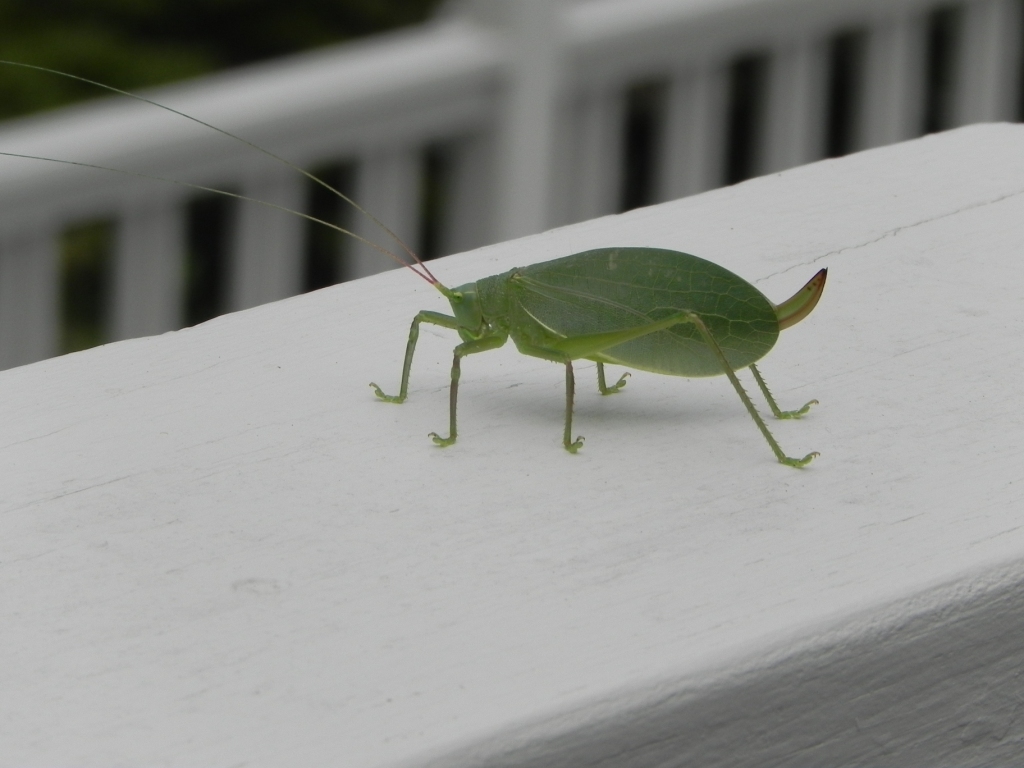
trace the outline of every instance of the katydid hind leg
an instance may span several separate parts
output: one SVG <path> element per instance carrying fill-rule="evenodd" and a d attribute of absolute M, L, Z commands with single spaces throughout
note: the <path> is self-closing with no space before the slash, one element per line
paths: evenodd
<path fill-rule="evenodd" d="M 798 419 L 807 414 L 811 406 L 819 404 L 815 398 L 808 402 L 798 410 L 788 411 L 784 411 L 780 410 L 766 383 L 755 364 L 751 364 L 749 367 L 753 375 L 775 418 L 780 419 Z"/>
<path fill-rule="evenodd" d="M 780 463 L 799 468 L 805 466 L 820 454 L 816 452 L 809 453 L 801 459 L 792 458 L 786 455 L 772 435 L 739 381 L 720 347 L 699 315 L 691 312 L 687 314 L 722 365 L 723 370 L 729 379 L 735 390 Z"/>
<path fill-rule="evenodd" d="M 597 362 L 598 387 L 601 394 L 606 395 L 614 394 L 620 391 L 626 384 L 626 380 L 630 377 L 630 373 L 626 372 L 621 375 L 617 383 L 608 388 L 606 381 L 604 366 L 603 362 Z"/>
<path fill-rule="evenodd" d="M 424 322 L 452 329 L 458 329 L 458 324 L 456 318 L 436 312 L 426 311 L 421 311 L 414 318 L 411 324 L 404 362 L 399 395 L 386 395 L 377 384 L 371 382 L 370 387 L 374 389 L 376 396 L 383 401 L 400 404 L 404 402 L 408 393 L 408 385 L 413 357 L 418 339 L 420 322 Z"/>
<path fill-rule="evenodd" d="M 507 341 L 507 336 L 494 335 L 463 343 L 456 347 L 453 354 L 453 362 L 451 372 L 450 395 L 450 412 L 449 435 L 445 438 L 433 432 L 428 435 L 437 446 L 446 447 L 455 443 L 457 438 L 457 409 L 458 387 L 461 376 L 461 358 L 467 355 L 487 351 L 501 347 Z"/>

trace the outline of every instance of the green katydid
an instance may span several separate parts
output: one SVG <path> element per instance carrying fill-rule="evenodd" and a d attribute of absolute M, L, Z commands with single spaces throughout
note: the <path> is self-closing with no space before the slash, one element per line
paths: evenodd
<path fill-rule="evenodd" d="M 780 463 L 802 468 L 818 455 L 815 451 L 798 460 L 784 454 L 734 373 L 748 366 L 776 418 L 800 418 L 818 401 L 812 400 L 796 411 L 780 411 L 755 364 L 774 346 L 780 331 L 805 318 L 819 301 L 828 270 L 822 269 L 790 299 L 776 306 L 752 285 L 717 264 L 685 253 L 653 248 L 620 247 L 598 249 L 520 268 L 451 289 L 441 284 L 421 263 L 422 271 L 407 266 L 433 285 L 449 300 L 453 315 L 421 310 L 412 320 L 398 395 L 386 395 L 377 384 L 370 385 L 381 400 L 400 404 L 406 399 L 411 366 L 421 322 L 456 330 L 463 342 L 455 347 L 451 371 L 449 436 L 429 435 L 438 446 L 451 446 L 457 439 L 457 399 L 462 357 L 502 347 L 510 337 L 522 354 L 565 364 L 566 392 L 563 445 L 572 454 L 582 446 L 583 438 L 571 436 L 575 385 L 572 361 L 584 358 L 597 363 L 598 389 L 603 395 L 617 392 L 626 384 L 626 373 L 612 387 L 606 385 L 604 364 L 612 363 L 664 374 L 691 377 L 726 375 Z"/>
<path fill-rule="evenodd" d="M 563 446 L 573 454 L 582 446 L 583 437 L 572 438 L 572 420 L 575 386 L 572 360 L 585 359 L 596 362 L 599 391 L 607 396 L 624 388 L 628 372 L 612 386 L 606 385 L 604 364 L 612 363 L 664 374 L 691 377 L 726 375 L 780 463 L 802 468 L 818 455 L 815 451 L 798 460 L 784 455 L 734 373 L 748 366 L 776 418 L 800 418 L 818 401 L 812 400 L 796 411 L 780 411 L 755 364 L 775 345 L 779 332 L 806 317 L 819 301 L 827 277 L 824 268 L 790 299 L 776 306 L 748 282 L 716 264 L 688 254 L 662 249 L 629 247 L 603 248 L 513 270 L 452 289 L 446 288 L 392 231 L 352 200 L 303 169 L 238 136 L 146 98 L 81 77 L 18 62 L 0 61 L 4 64 L 29 68 L 79 80 L 167 110 L 237 140 L 291 167 L 331 191 L 369 217 L 401 245 L 414 262 L 407 262 L 380 246 L 335 225 L 264 201 L 252 201 L 300 215 L 362 240 L 411 270 L 438 289 L 449 300 L 453 315 L 421 310 L 412 320 L 398 395 L 386 395 L 377 384 L 370 385 L 382 401 L 404 403 L 420 324 L 424 322 L 457 331 L 463 342 L 455 347 L 451 372 L 449 436 L 429 435 L 438 446 L 451 446 L 457 439 L 457 399 L 462 357 L 502 347 L 510 337 L 521 353 L 564 364 L 566 372 L 566 397 Z M 246 200 L 246 196 L 182 182 L 175 183 Z M 117 171 L 153 179 L 146 174 Z M 5 152 L 0 155 L 34 157 Z"/>

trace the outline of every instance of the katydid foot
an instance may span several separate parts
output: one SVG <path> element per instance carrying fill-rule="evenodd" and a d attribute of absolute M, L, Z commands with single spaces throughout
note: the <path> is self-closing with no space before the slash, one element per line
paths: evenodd
<path fill-rule="evenodd" d="M 805 404 L 801 409 L 792 411 L 782 411 L 778 406 L 768 387 L 755 364 L 751 364 L 749 367 L 773 414 L 776 419 L 798 419 L 805 415 L 809 410 L 811 406 L 819 404 L 817 400 L 812 400 Z"/>
<path fill-rule="evenodd" d="M 563 441 L 564 447 L 572 454 L 576 454 L 583 444 L 585 439 L 583 436 L 577 436 L 576 440 L 571 443 L 567 439 Z"/>
<path fill-rule="evenodd" d="M 799 468 L 805 467 L 808 464 L 814 459 L 821 455 L 817 452 L 811 452 L 801 459 L 797 459 L 785 456 L 779 458 L 779 462 L 788 466 Z"/>
<path fill-rule="evenodd" d="M 803 407 L 798 410 L 790 411 L 779 411 L 773 415 L 778 419 L 798 419 L 806 415 L 812 405 L 818 405 L 819 401 L 815 399 L 805 404 Z"/>
<path fill-rule="evenodd" d="M 609 395 L 617 393 L 626 385 L 627 381 L 631 374 L 628 372 L 622 374 L 617 383 L 611 386 L 607 386 L 599 387 L 600 393 L 603 395 Z"/>
<path fill-rule="evenodd" d="M 447 447 L 454 444 L 456 441 L 456 436 L 452 436 L 444 438 L 433 432 L 428 435 L 432 439 L 434 443 L 440 447 Z"/>
<path fill-rule="evenodd" d="M 406 398 L 402 395 L 393 396 L 385 394 L 379 386 L 374 383 L 370 383 L 370 387 L 374 389 L 376 396 L 385 402 L 402 404 Z"/>
<path fill-rule="evenodd" d="M 608 395 L 616 393 L 622 389 L 626 384 L 626 379 L 630 377 L 630 373 L 626 372 L 621 375 L 617 383 L 610 387 L 606 385 L 605 373 L 603 363 L 597 363 L 598 384 L 599 390 L 602 395 Z"/>

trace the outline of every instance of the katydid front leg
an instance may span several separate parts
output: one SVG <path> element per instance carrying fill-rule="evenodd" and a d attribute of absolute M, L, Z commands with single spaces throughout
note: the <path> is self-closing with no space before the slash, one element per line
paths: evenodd
<path fill-rule="evenodd" d="M 455 330 L 459 328 L 456 318 L 436 312 L 426 311 L 421 311 L 414 318 L 411 325 L 405 356 L 399 394 L 395 396 L 385 394 L 375 382 L 370 384 L 378 398 L 387 402 L 402 404 L 407 396 L 409 379 L 413 357 L 419 334 L 419 326 L 421 321 Z"/>
<path fill-rule="evenodd" d="M 461 374 L 460 359 L 467 355 L 496 349 L 504 345 L 508 337 L 504 335 L 494 335 L 466 342 L 457 346 L 454 351 L 451 373 L 450 396 L 450 433 L 448 437 L 444 438 L 433 432 L 428 434 L 439 447 L 446 447 L 454 444 L 457 438 L 457 405 L 458 385 Z"/>

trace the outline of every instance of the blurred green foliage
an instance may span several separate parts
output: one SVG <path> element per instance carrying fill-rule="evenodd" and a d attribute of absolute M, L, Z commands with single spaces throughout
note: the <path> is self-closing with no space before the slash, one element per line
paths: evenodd
<path fill-rule="evenodd" d="M 428 17 L 441 0 L 197 0 L 0 0 L 0 58 L 58 69 L 126 89 L 135 90 L 246 63 L 266 59 L 422 21 Z M 95 89 L 80 83 L 16 67 L 0 67 L 0 118 L 24 114 L 99 95 Z"/>

